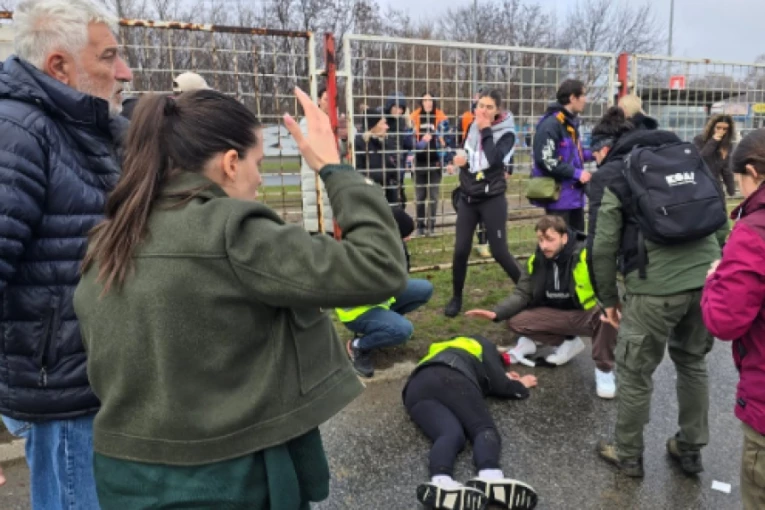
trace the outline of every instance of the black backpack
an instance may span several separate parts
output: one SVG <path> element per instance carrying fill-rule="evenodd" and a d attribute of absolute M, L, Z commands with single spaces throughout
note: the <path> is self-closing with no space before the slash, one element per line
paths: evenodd
<path fill-rule="evenodd" d="M 623 171 L 631 193 L 628 208 L 639 226 L 638 243 L 640 277 L 645 278 L 646 255 L 645 250 L 645 240 L 664 245 L 680 244 L 701 239 L 715 233 L 728 221 L 725 199 L 722 188 L 711 173 L 694 144 L 686 142 L 680 142 L 653 147 L 636 146 L 626 158 Z"/>

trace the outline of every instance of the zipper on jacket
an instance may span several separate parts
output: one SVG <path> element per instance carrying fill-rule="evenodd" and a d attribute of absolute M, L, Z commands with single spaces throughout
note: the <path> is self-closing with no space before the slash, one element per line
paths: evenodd
<path fill-rule="evenodd" d="M 52 307 L 49 312 L 44 333 L 44 339 L 42 349 L 39 358 L 41 367 L 38 382 L 38 387 L 46 387 L 48 382 L 47 370 L 48 366 L 48 353 L 52 340 L 53 336 L 56 332 L 56 324 L 58 321 L 59 312 L 58 307 Z"/>
<path fill-rule="evenodd" d="M 554 281 L 555 291 L 560 290 L 559 270 L 558 267 L 557 263 L 553 262 L 554 272 Z"/>

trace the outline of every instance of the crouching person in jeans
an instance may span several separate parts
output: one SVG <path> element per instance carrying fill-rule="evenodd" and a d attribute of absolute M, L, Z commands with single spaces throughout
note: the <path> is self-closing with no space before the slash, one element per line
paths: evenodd
<path fill-rule="evenodd" d="M 506 478 L 500 467 L 501 439 L 484 400 L 484 395 L 512 399 L 526 399 L 529 395 L 528 389 L 537 385 L 536 377 L 505 372 L 504 365 L 510 364 L 507 354 L 500 354 L 496 346 L 486 338 L 475 336 L 471 337 L 456 337 L 450 340 L 433 344 L 410 377 L 403 391 L 404 404 L 410 417 L 433 442 L 429 462 L 430 482 L 420 485 L 417 490 L 418 500 L 427 507 L 439 510 L 479 510 L 485 508 L 487 502 L 502 508 L 517 510 L 532 509 L 536 506 L 537 496 L 533 488 L 522 482 Z M 466 439 L 470 439 L 478 475 L 463 485 L 453 479 L 453 469 L 456 458 L 465 445 Z"/>
<path fill-rule="evenodd" d="M 592 337 L 592 355 L 596 365 L 595 377 L 598 397 L 609 399 L 614 398 L 616 392 L 615 379 L 613 371 L 617 331 L 613 326 L 601 320 L 601 312 L 597 304 L 588 269 L 584 235 L 573 231 L 568 228 L 563 218 L 551 215 L 542 217 L 536 225 L 538 244 L 537 252 L 528 260 L 527 271 L 521 277 L 513 293 L 493 311 L 487 310 L 470 310 L 465 315 L 489 319 L 498 322 L 507 320 L 508 327 L 515 333 L 521 336 L 516 347 L 509 352 L 512 362 L 534 366 L 535 362 L 525 358 L 536 353 L 538 343 L 558 347 L 554 353 L 546 357 L 545 362 L 552 365 L 563 365 L 584 350 L 585 346 L 579 335 Z"/>
<path fill-rule="evenodd" d="M 426 279 L 409 279 L 406 289 L 398 296 L 376 305 L 336 309 L 338 319 L 354 334 L 354 338 L 347 343 L 347 350 L 356 371 L 361 377 L 370 378 L 374 376 L 374 365 L 371 354 L 373 350 L 402 344 L 412 336 L 414 328 L 411 322 L 403 316 L 428 303 L 433 293 L 433 285 Z M 407 262 L 407 271 L 409 267 L 409 255 L 405 243 L 414 230 L 414 221 L 403 209 L 393 206 L 392 211 L 399 229 Z"/>

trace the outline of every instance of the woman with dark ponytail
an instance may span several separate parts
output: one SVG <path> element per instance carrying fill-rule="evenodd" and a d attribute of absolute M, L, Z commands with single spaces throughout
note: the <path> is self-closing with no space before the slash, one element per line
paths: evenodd
<path fill-rule="evenodd" d="M 94 469 L 101 509 L 205 508 L 301 510 L 329 495 L 329 471 L 318 428 L 357 396 L 362 389 L 325 310 L 381 302 L 404 290 L 407 277 L 397 228 L 384 195 L 350 167 L 341 165 L 328 117 L 300 90 L 295 91 L 308 119 L 307 137 L 289 115 L 284 120 L 306 161 L 324 180 L 344 240 L 339 242 L 327 236 L 312 236 L 298 225 L 288 225 L 273 211 L 256 200 L 264 151 L 258 119 L 237 100 L 211 90 L 199 90 L 175 98 L 152 95 L 140 99 L 131 123 L 121 178 L 108 201 L 105 220 L 94 229 L 74 302 L 88 356 L 88 376 L 101 405 L 94 424 Z"/>

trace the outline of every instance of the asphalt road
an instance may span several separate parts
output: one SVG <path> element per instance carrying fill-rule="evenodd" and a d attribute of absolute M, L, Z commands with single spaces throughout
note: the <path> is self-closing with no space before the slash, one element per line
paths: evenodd
<path fill-rule="evenodd" d="M 719 342 L 710 356 L 711 402 L 710 417 L 711 441 L 704 453 L 705 472 L 697 478 L 688 478 L 666 457 L 665 440 L 676 431 L 675 372 L 668 358 L 657 371 L 651 421 L 646 430 L 645 480 L 634 480 L 620 475 L 596 456 L 594 449 L 598 439 L 609 436 L 615 419 L 616 403 L 598 399 L 594 393 L 593 364 L 585 352 L 567 366 L 555 369 L 536 369 L 540 384 L 529 400 L 522 402 L 491 401 L 490 406 L 503 438 L 503 463 L 507 475 L 523 480 L 536 488 L 540 497 L 539 509 L 695 510 L 699 509 L 720 510 L 740 508 L 739 473 L 742 428 L 732 413 L 737 375 L 730 358 L 729 347 Z M 369 384 L 366 393 L 322 428 L 333 475 L 330 499 L 313 507 L 319 510 L 384 509 L 406 510 L 419 508 L 414 496 L 416 485 L 427 478 L 428 442 L 405 415 L 400 396 L 405 370 Z M 6 468 L 9 484 L 0 489 L 0 510 L 28 510 L 28 475 L 24 464 Z M 469 447 L 460 457 L 455 477 L 463 481 L 473 475 L 471 453 Z M 727 494 L 712 489 L 713 480 L 731 484 L 732 492 Z"/>

